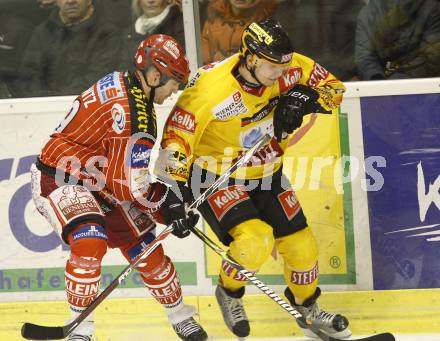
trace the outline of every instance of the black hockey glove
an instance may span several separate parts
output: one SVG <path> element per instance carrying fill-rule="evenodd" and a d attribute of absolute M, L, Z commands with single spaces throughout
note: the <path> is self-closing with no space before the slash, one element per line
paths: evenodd
<path fill-rule="evenodd" d="M 303 116 L 313 112 L 317 105 L 317 101 L 320 95 L 313 89 L 304 85 L 298 84 L 285 94 L 281 96 L 274 112 L 273 122 L 274 126 L 274 134 L 278 142 L 281 142 L 283 136 L 283 132 L 290 134 L 302 125 L 303 120 Z"/>
<path fill-rule="evenodd" d="M 184 238 L 190 235 L 190 230 L 198 223 L 199 215 L 191 211 L 187 212 L 185 206 L 185 205 L 190 203 L 191 197 L 190 189 L 184 185 L 179 185 L 177 190 L 180 191 L 181 201 L 172 188 L 168 190 L 166 198 L 162 205 L 164 214 L 165 221 L 167 225 L 172 225 L 173 229 L 172 233 L 179 238 Z"/>

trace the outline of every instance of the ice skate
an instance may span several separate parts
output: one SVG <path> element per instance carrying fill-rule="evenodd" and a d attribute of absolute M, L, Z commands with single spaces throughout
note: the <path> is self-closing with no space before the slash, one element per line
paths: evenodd
<path fill-rule="evenodd" d="M 243 338 L 248 336 L 250 332 L 250 328 L 248 319 L 244 309 L 243 303 L 241 299 L 245 291 L 244 287 L 235 292 L 230 291 L 224 288 L 219 285 L 218 284 L 215 292 L 216 298 L 221 309 L 222 314 L 225 322 L 228 327 L 234 334 L 240 338 Z"/>
<path fill-rule="evenodd" d="M 289 288 L 286 288 L 285 295 L 292 305 L 304 316 L 306 320 L 311 321 L 313 325 L 317 327 L 322 331 L 330 336 L 337 338 L 349 338 L 352 334 L 348 326 L 349 323 L 346 317 L 339 314 L 331 313 L 325 311 L 320 308 L 316 300 L 320 296 L 321 292 L 318 287 L 315 294 L 304 302 L 303 305 L 296 305 L 294 297 Z M 310 329 L 302 328 L 306 337 L 311 338 L 318 338 Z"/>
<path fill-rule="evenodd" d="M 67 341 L 97 341 L 97 339 L 94 335 L 95 326 L 93 321 L 83 321 L 74 329 L 72 333 L 68 336 Z M 67 322 L 71 322 L 71 319 L 70 321 Z"/>
<path fill-rule="evenodd" d="M 204 341 L 208 338 L 207 334 L 198 322 L 194 320 L 193 316 L 197 313 L 194 307 L 187 305 L 186 304 L 183 308 L 173 313 L 168 316 L 174 330 L 179 337 L 181 339 L 185 341 Z"/>

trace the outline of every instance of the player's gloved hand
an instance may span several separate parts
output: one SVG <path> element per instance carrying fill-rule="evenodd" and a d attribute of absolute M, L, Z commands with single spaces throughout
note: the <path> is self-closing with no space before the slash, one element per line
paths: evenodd
<path fill-rule="evenodd" d="M 297 84 L 289 91 L 285 94 L 280 96 L 280 98 L 276 108 L 275 108 L 273 120 L 274 128 L 274 134 L 278 142 L 281 142 L 284 133 L 291 134 L 293 131 L 301 126 L 303 121 L 303 116 L 307 114 L 312 113 L 316 106 L 319 95 L 314 89 L 301 84 Z"/>
<path fill-rule="evenodd" d="M 165 221 L 167 225 L 172 225 L 173 229 L 172 233 L 179 238 L 184 238 L 189 236 L 191 229 L 198 223 L 199 215 L 191 211 L 187 211 L 185 206 L 191 201 L 191 194 L 188 187 L 178 185 L 182 199 L 180 199 L 172 189 L 168 190 L 167 196 L 162 206 L 164 211 L 164 215 Z"/>

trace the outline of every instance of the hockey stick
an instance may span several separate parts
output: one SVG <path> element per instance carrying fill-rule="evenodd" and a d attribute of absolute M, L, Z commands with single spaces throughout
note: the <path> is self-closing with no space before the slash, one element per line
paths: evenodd
<path fill-rule="evenodd" d="M 195 227 L 191 229 L 194 234 L 223 259 L 233 264 L 239 271 L 243 275 L 253 284 L 265 294 L 274 301 L 292 316 L 296 319 L 298 323 L 301 327 L 310 329 L 315 334 L 323 341 L 342 341 L 344 340 L 329 336 L 318 328 L 314 326 L 308 321 L 305 318 L 300 312 L 284 300 L 262 282 L 252 273 L 244 268 L 227 253 L 227 252 L 200 230 Z M 395 341 L 394 336 L 390 333 L 379 334 L 354 340 L 352 341 Z"/>
<path fill-rule="evenodd" d="M 167 226 L 148 246 L 138 257 L 134 262 L 130 264 L 104 289 L 86 309 L 69 324 L 62 326 L 43 326 L 30 323 L 24 323 L 21 330 L 21 334 L 25 339 L 34 340 L 51 340 L 64 339 L 88 316 L 92 313 L 101 302 L 127 277 L 136 266 L 147 258 L 173 230 L 172 226 Z M 249 149 L 227 170 L 190 205 L 188 209 L 195 209 L 210 195 L 214 192 L 240 167 L 249 161 L 257 150 L 270 140 L 270 135 L 264 135 L 254 146 Z M 116 197 L 111 199 L 117 201 Z"/>

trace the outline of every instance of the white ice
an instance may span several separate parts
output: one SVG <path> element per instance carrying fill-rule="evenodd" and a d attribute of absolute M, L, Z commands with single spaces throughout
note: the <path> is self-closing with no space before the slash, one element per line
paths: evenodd
<path fill-rule="evenodd" d="M 440 334 L 394 334 L 396 341 L 440 341 Z M 251 338 L 241 339 L 239 340 L 248 341 L 311 341 L 311 339 L 302 337 L 289 337 L 285 338 Z M 217 339 L 219 338 L 211 339 L 210 337 L 209 341 L 237 341 L 238 339 Z M 357 339 L 368 336 L 366 335 L 357 335 L 347 340 L 357 341 Z"/>

